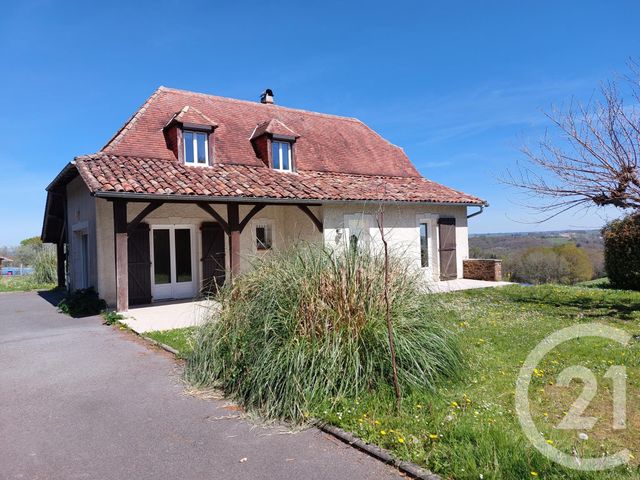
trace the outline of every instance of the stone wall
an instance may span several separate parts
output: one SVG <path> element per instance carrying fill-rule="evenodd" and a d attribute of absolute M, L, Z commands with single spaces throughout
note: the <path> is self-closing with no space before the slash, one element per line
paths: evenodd
<path fill-rule="evenodd" d="M 496 259 L 465 259 L 463 262 L 463 278 L 468 279 L 491 281 L 502 281 L 502 270 L 501 266 L 502 260 Z"/>

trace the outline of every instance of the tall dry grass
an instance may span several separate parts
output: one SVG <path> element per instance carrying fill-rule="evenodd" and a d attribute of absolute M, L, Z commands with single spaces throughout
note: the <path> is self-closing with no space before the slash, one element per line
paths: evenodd
<path fill-rule="evenodd" d="M 254 265 L 254 269 L 223 289 L 219 297 L 222 305 L 218 318 L 202 327 L 196 335 L 195 348 L 185 370 L 186 379 L 197 386 L 218 386 L 249 409 L 268 417 L 300 422 L 306 419 L 315 406 L 324 405 L 339 398 L 356 398 L 361 392 L 389 386 L 392 374 L 385 316 L 383 262 L 379 256 L 351 250 L 338 253 L 316 246 L 304 245 L 288 251 L 274 254 Z M 455 375 L 463 362 L 453 334 L 442 324 L 436 299 L 423 294 L 420 275 L 397 257 L 390 260 L 389 292 L 397 355 L 399 381 L 404 392 L 417 388 L 433 388 L 441 378 Z"/>

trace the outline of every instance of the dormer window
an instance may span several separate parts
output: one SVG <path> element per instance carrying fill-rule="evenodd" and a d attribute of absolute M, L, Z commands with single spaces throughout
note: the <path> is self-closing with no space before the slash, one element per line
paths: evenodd
<path fill-rule="evenodd" d="M 274 140 L 272 143 L 272 150 L 273 168 L 276 170 L 292 172 L 292 146 L 290 142 L 282 141 L 278 141 Z"/>
<path fill-rule="evenodd" d="M 208 144 L 208 133 L 197 131 L 183 130 L 184 150 L 184 163 L 188 165 L 205 166 L 209 165 Z"/>

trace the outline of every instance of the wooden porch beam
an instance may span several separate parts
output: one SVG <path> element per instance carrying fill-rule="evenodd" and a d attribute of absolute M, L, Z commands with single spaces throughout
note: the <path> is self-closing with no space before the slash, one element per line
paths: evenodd
<path fill-rule="evenodd" d="M 129 302 L 128 295 L 128 245 L 127 222 L 127 202 L 124 200 L 118 200 L 113 202 L 113 213 L 115 240 L 116 274 L 116 291 L 117 297 L 116 306 L 118 312 L 124 312 L 128 311 Z"/>
<path fill-rule="evenodd" d="M 142 220 L 152 212 L 161 206 L 165 202 L 157 201 L 152 201 L 128 224 L 127 229 L 127 233 L 130 233 L 138 227 Z"/>
<path fill-rule="evenodd" d="M 239 229 L 241 233 L 252 218 L 259 212 L 266 207 L 265 206 L 264 204 L 257 204 L 259 205 L 255 205 L 252 209 L 239 224 Z"/>
<path fill-rule="evenodd" d="M 207 213 L 212 217 L 220 224 L 227 235 L 230 235 L 230 229 L 229 224 L 225 221 L 223 217 L 216 212 L 209 204 L 201 202 L 196 202 L 196 205 Z"/>
<path fill-rule="evenodd" d="M 228 233 L 229 239 L 230 263 L 231 276 L 232 282 L 239 273 L 240 267 L 240 233 L 239 210 L 238 204 L 227 204 Z"/>
<path fill-rule="evenodd" d="M 305 205 L 298 204 L 297 207 L 309 217 L 312 221 L 320 233 L 324 232 L 323 231 L 323 224 L 314 214 L 308 207 L 309 206 Z"/>

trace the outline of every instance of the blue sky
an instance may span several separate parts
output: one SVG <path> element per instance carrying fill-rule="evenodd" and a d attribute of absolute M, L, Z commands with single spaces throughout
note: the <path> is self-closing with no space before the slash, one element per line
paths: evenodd
<path fill-rule="evenodd" d="M 358 117 L 395 144 L 402 146 L 424 176 L 487 199 L 492 206 L 471 222 L 471 233 L 598 227 L 616 212 L 591 211 L 562 216 L 543 224 L 531 224 L 532 212 L 523 207 L 518 194 L 500 184 L 496 178 L 522 158 L 519 147 L 540 137 L 547 125 L 542 111 L 576 98 L 589 98 L 600 81 L 624 71 L 626 60 L 640 53 L 640 3 L 636 1 L 548 1 L 282 2 L 138 1 L 81 2 L 41 0 L 3 4 L 0 25 L 0 245 L 13 245 L 23 238 L 40 233 L 46 185 L 73 156 L 97 151 L 159 84 L 255 101 L 266 86 L 272 88 L 280 105 Z"/>

